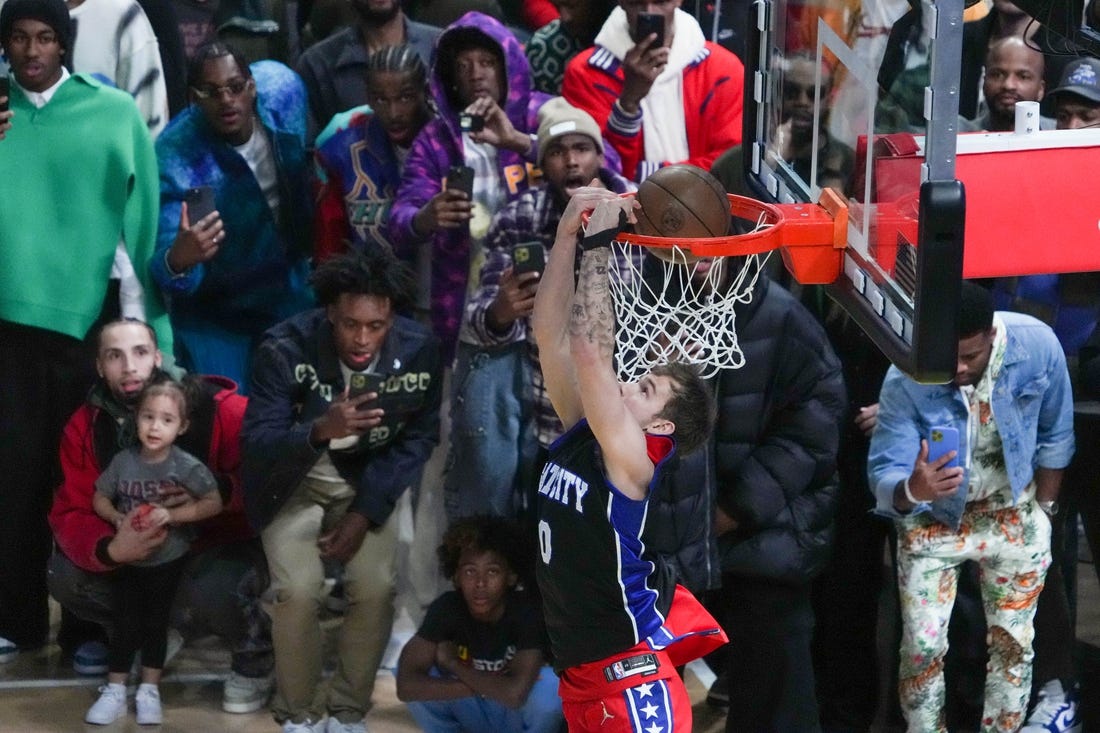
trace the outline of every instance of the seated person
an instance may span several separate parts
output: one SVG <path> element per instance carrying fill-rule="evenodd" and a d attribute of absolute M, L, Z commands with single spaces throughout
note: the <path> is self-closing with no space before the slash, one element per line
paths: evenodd
<path fill-rule="evenodd" d="M 454 731 L 517 733 L 524 731 L 558 731 L 563 719 L 556 688 L 558 681 L 548 664 L 543 650 L 548 646 L 540 608 L 528 593 L 518 589 L 520 573 L 528 564 L 523 559 L 533 556 L 517 527 L 504 518 L 482 516 L 460 519 L 449 528 L 438 551 L 444 575 L 452 579 L 457 590 L 445 592 L 432 603 L 417 634 L 403 648 L 397 669 L 397 693 L 423 730 L 431 732 Z M 524 587 L 534 587 L 528 578 Z"/>

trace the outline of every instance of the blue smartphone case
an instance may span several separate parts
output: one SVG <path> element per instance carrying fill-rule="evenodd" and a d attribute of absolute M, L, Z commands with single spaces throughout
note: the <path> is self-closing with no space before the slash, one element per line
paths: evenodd
<path fill-rule="evenodd" d="M 933 426 L 929 432 L 928 443 L 929 449 L 928 462 L 932 463 L 938 460 L 947 453 L 953 450 L 959 452 L 959 434 L 957 428 L 942 426 Z M 957 467 L 959 463 L 957 454 L 945 467 Z"/>

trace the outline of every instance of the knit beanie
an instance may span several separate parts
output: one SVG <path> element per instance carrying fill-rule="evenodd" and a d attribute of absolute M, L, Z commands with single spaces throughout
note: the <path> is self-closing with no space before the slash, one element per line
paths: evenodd
<path fill-rule="evenodd" d="M 545 152 L 553 140 L 568 134 L 584 134 L 591 138 L 599 152 L 603 154 L 603 142 L 599 125 L 590 114 L 573 106 L 562 97 L 554 97 L 543 104 L 538 111 L 538 165 L 542 165 Z"/>
<path fill-rule="evenodd" d="M 70 52 L 73 41 L 73 27 L 69 12 L 64 0 L 7 0 L 0 11 L 0 44 L 6 44 L 12 32 L 15 21 L 23 19 L 37 20 L 50 26 L 56 34 L 63 49 Z"/>

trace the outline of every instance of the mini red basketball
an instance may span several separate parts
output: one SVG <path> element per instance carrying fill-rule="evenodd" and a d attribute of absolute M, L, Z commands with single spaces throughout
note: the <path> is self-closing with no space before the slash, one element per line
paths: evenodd
<path fill-rule="evenodd" d="M 688 164 L 674 164 L 660 169 L 648 177 L 640 186 L 636 196 L 641 208 L 635 211 L 637 219 L 636 232 L 643 235 L 664 237 L 674 239 L 715 237 L 728 235 L 730 228 L 730 216 L 729 199 L 721 183 L 704 169 Z M 672 250 L 651 246 L 650 252 L 672 260 Z"/>

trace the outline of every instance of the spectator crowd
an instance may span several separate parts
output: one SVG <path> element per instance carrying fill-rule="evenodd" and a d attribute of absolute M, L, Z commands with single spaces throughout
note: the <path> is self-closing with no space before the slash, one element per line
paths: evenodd
<path fill-rule="evenodd" d="M 652 272 L 648 254 L 607 249 L 593 230 L 633 220 L 628 195 L 659 169 L 682 163 L 709 171 L 727 192 L 748 195 L 742 134 L 748 4 L 672 0 L 263 0 L 0 0 L 0 345 L 0 511 L 0 666 L 54 641 L 77 673 L 106 679 L 85 722 L 105 726 L 129 715 L 128 678 L 137 669 L 136 722 L 162 723 L 161 674 L 182 643 L 212 633 L 231 651 L 221 705 L 228 714 L 268 709 L 283 733 L 364 733 L 401 591 L 410 595 L 417 631 L 399 655 L 396 692 L 423 731 L 597 731 L 609 717 L 689 732 L 678 668 L 701 656 L 717 676 L 706 701 L 725 708 L 727 732 L 869 731 L 877 715 L 921 733 L 951 729 L 1069 733 L 1081 730 L 1073 645 L 1078 512 L 1087 541 L 1100 551 L 1100 502 L 1091 455 L 1097 429 L 1082 403 L 1100 398 L 1100 283 L 1093 272 L 963 282 L 956 375 L 949 385 L 920 385 L 890 365 L 840 307 L 775 267 L 763 268 L 734 312 L 746 363 L 704 380 L 682 365 L 659 367 L 635 384 L 611 382 L 608 311 L 595 276 L 613 268 L 623 280 Z M 960 82 L 963 130 L 1011 131 L 1017 102 L 1042 102 L 1044 130 L 1100 126 L 1100 59 L 1047 53 L 1026 14 L 1006 0 L 994 1 L 987 17 L 970 20 Z M 809 40 L 786 60 L 776 154 L 804 178 L 849 194 L 859 173 L 854 151 L 828 131 L 829 110 L 844 103 L 843 76 Z M 855 38 L 882 37 L 881 85 L 899 100 L 921 64 L 919 7 Z M 876 639 L 884 561 L 896 567 L 896 684 L 882 712 Z M 336 601 L 343 616 L 327 677 L 321 610 Z M 726 271 L 706 287 L 734 288 Z M 62 610 L 51 630 L 49 598 Z"/>

